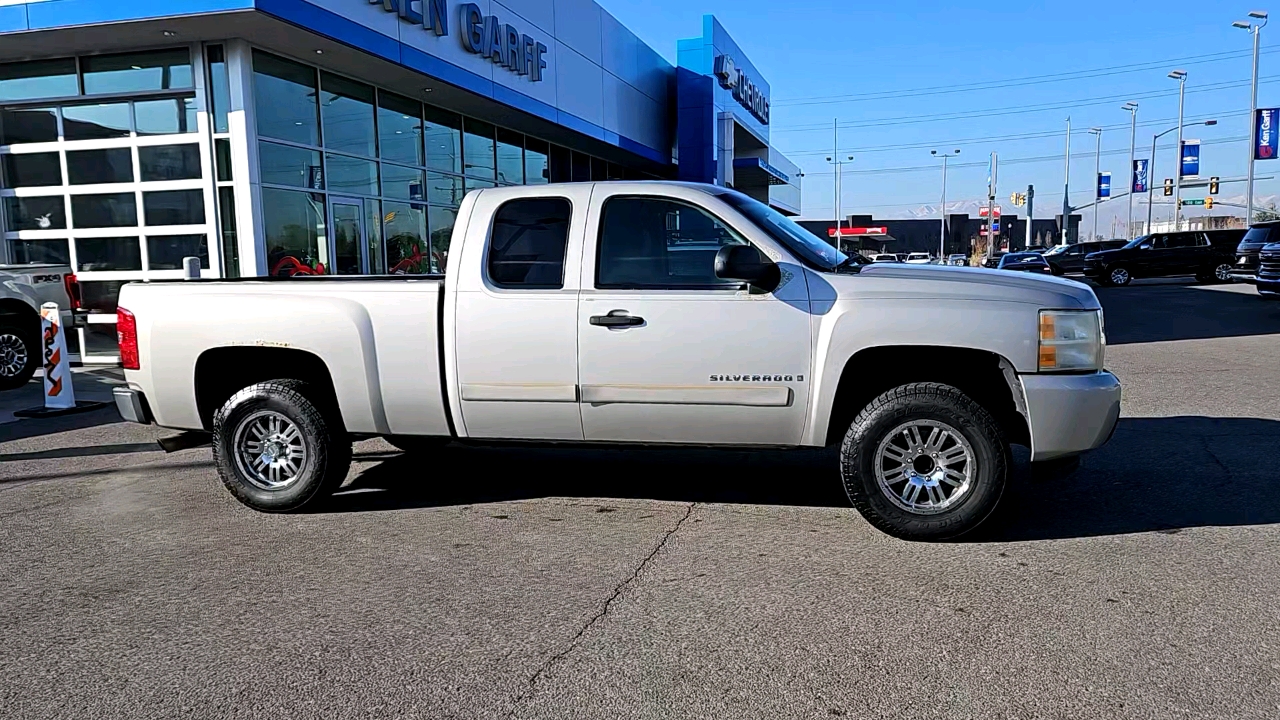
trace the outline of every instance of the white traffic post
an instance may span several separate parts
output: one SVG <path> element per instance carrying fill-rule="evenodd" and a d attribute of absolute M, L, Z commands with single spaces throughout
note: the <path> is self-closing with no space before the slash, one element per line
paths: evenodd
<path fill-rule="evenodd" d="M 197 257 L 192 256 L 183 258 L 183 275 L 184 279 L 197 279 L 201 277 L 201 260 Z"/>
<path fill-rule="evenodd" d="M 44 407 L 48 409 L 74 409 L 76 404 L 70 370 L 64 329 L 61 320 L 59 306 L 55 303 L 46 303 L 41 306 L 42 332 L 41 340 L 44 374 Z"/>

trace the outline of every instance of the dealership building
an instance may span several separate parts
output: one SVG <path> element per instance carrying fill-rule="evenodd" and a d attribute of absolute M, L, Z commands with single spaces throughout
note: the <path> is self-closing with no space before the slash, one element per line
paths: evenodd
<path fill-rule="evenodd" d="M 114 303 L 123 282 L 180 277 L 183 257 L 200 256 L 205 277 L 439 272 L 447 264 L 451 231 L 462 196 L 474 188 L 554 182 L 666 178 L 730 185 L 792 216 L 800 211 L 799 169 L 769 144 L 769 84 L 713 16 L 702 17 L 702 36 L 679 42 L 674 67 L 591 0 L 38 0 L 0 2 L 0 261 L 70 263 L 81 283 L 89 324 L 68 339 L 83 362 L 116 362 Z"/>

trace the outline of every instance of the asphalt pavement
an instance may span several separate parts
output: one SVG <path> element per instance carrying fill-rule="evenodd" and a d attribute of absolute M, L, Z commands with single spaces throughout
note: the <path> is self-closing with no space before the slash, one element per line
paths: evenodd
<path fill-rule="evenodd" d="M 965 541 L 946 544 L 907 543 L 879 534 L 847 506 L 829 452 L 445 448 L 431 457 L 404 456 L 379 441 L 361 442 L 348 484 L 319 512 L 288 516 L 257 514 L 238 505 L 220 486 L 206 447 L 165 454 L 155 442 L 170 432 L 120 423 L 110 408 L 56 420 L 5 421 L 0 397 L 0 709 L 5 718 L 1161 718 L 1276 718 L 1280 709 L 1280 307 L 1244 287 L 1143 283 L 1097 290 L 1107 310 L 1108 364 L 1125 385 L 1124 413 L 1114 438 L 1066 481 L 1033 480 L 1021 455 L 1017 478 L 997 517 Z"/>

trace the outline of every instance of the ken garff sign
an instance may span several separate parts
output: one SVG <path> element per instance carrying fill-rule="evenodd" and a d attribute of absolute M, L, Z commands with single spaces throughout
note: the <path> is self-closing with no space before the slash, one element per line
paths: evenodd
<path fill-rule="evenodd" d="M 1198 176 L 1200 160 L 1200 140 L 1184 140 L 1181 153 L 1180 174 L 1183 177 L 1193 177 Z"/>
<path fill-rule="evenodd" d="M 547 46 L 509 24 L 501 23 L 496 15 L 484 15 L 477 4 L 467 3 L 459 7 L 461 26 L 461 43 L 467 51 L 480 55 L 520 75 L 527 75 L 533 83 L 543 80 L 543 70 L 547 67 L 545 57 Z M 416 24 L 438 36 L 448 35 L 447 0 L 421 0 L 421 9 L 413 7 L 415 0 L 367 0 L 371 4 L 381 5 L 385 11 L 395 13 L 404 21 Z"/>
<path fill-rule="evenodd" d="M 1131 192 L 1136 193 L 1143 193 L 1147 192 L 1148 186 L 1148 177 L 1149 159 L 1135 159 L 1133 163 Z"/>
<path fill-rule="evenodd" d="M 1280 108 L 1260 108 L 1256 110 L 1254 132 L 1255 141 L 1254 152 L 1254 158 L 1262 160 L 1269 159 L 1275 159 L 1280 148 L 1280 140 L 1277 136 L 1277 121 L 1280 117 Z"/>
<path fill-rule="evenodd" d="M 1111 172 L 1102 172 L 1098 174 L 1097 183 L 1097 198 L 1102 199 L 1109 198 L 1111 194 Z"/>
<path fill-rule="evenodd" d="M 737 67 L 732 57 L 727 55 L 716 56 L 714 71 L 722 87 L 732 91 L 732 96 L 758 120 L 765 125 L 769 124 L 769 99 L 750 79 L 743 70 Z"/>

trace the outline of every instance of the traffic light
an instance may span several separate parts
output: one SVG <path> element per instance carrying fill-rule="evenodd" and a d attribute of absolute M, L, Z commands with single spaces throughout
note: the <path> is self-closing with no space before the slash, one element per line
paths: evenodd
<path fill-rule="evenodd" d="M 1214 198 L 1211 196 L 1205 198 L 1205 209 L 1212 209 L 1214 202 Z"/>
<path fill-rule="evenodd" d="M 1169 178 L 1164 179 L 1163 192 L 1163 196 L 1172 196 L 1174 189 L 1174 184 L 1173 179 Z"/>
<path fill-rule="evenodd" d="M 1219 177 L 1214 176 L 1209 179 L 1208 189 L 1209 195 L 1215 195 L 1219 193 Z"/>

